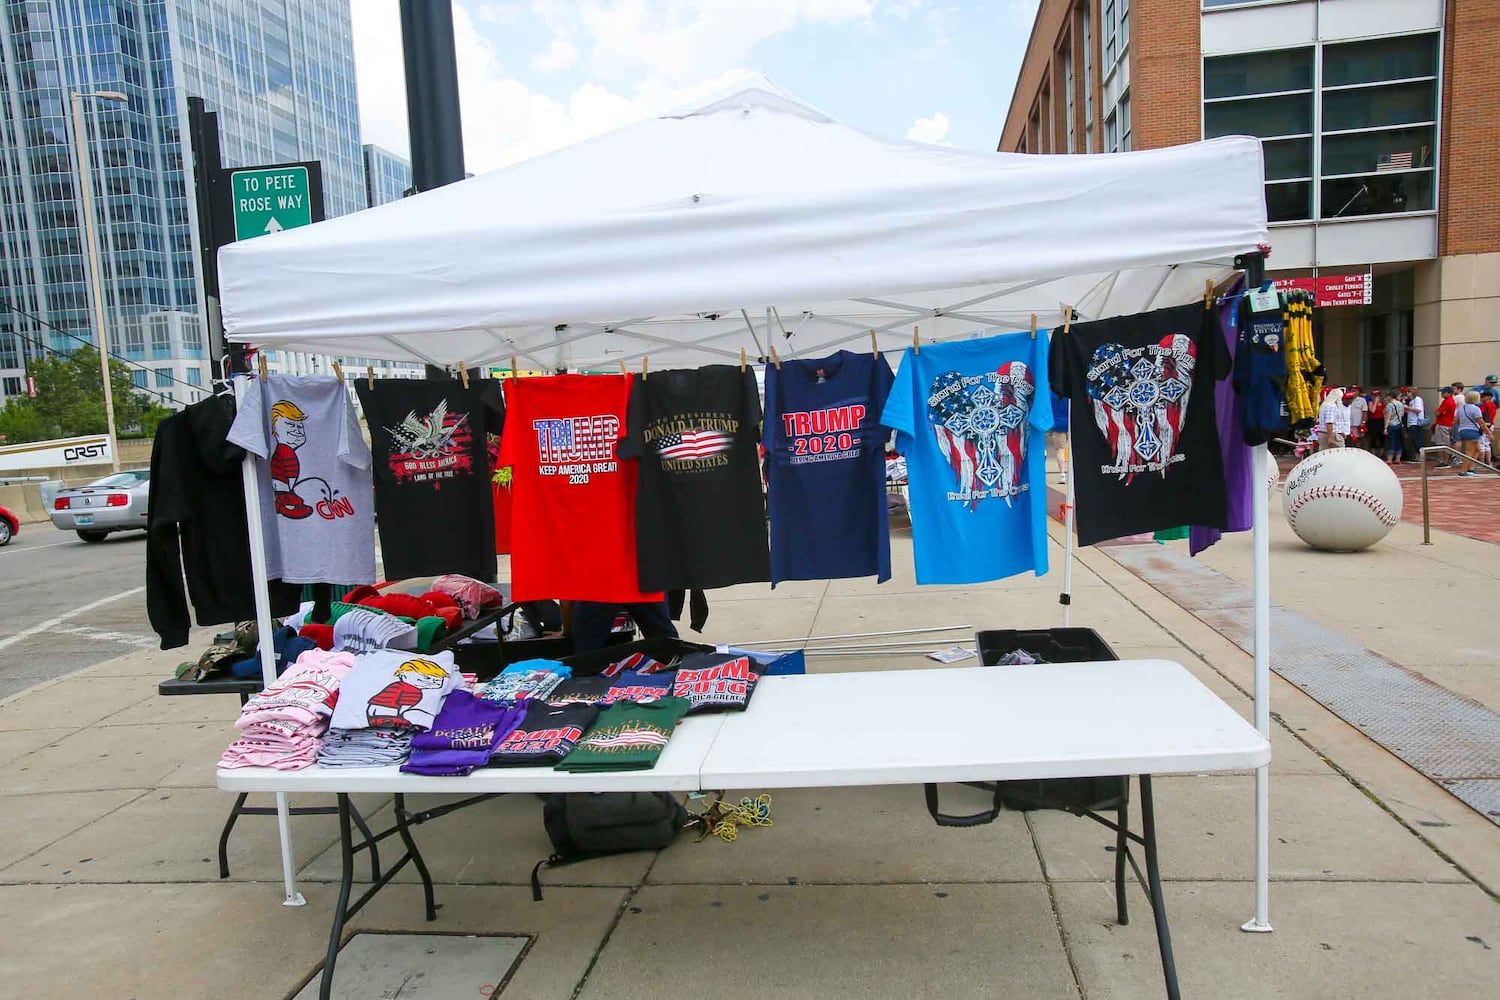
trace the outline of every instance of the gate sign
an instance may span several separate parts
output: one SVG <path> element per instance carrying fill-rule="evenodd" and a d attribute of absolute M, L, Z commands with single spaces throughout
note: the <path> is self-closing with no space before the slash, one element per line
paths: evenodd
<path fill-rule="evenodd" d="M 0 473 L 48 469 L 64 467 L 110 464 L 112 460 L 109 438 L 103 434 L 10 445 L 0 446 Z"/>
<path fill-rule="evenodd" d="M 242 240 L 286 229 L 309 225 L 314 221 L 313 200 L 308 167 L 290 165 L 277 167 L 229 170 L 235 240 Z"/>
<path fill-rule="evenodd" d="M 1274 282 L 1279 291 L 1299 290 L 1314 294 L 1316 307 L 1370 305 L 1372 300 L 1372 273 L 1367 271 L 1358 273 L 1279 279 Z"/>

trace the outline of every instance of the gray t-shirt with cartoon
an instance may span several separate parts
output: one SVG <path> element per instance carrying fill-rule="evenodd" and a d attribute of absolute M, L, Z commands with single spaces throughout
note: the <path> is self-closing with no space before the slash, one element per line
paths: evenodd
<path fill-rule="evenodd" d="M 346 386 L 337 377 L 322 375 L 294 376 L 271 375 L 265 382 L 250 380 L 227 439 L 263 460 L 256 463 L 261 499 L 261 517 L 266 545 L 269 577 L 293 583 L 370 583 L 375 581 L 375 556 L 373 494 L 369 448 L 362 437 Z"/>

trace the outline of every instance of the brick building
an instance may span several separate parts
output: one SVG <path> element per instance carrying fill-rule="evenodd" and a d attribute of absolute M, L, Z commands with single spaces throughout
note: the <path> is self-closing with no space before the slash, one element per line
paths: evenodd
<path fill-rule="evenodd" d="M 1429 391 L 1455 380 L 1470 384 L 1500 369 L 1500 327 L 1491 314 L 1500 300 L 1500 50 L 1500 3 L 1495 0 L 1041 0 L 999 144 L 1000 151 L 1068 154 L 1154 148 L 1228 134 L 1254 134 L 1264 141 L 1272 278 L 1371 273 L 1371 304 L 1317 309 L 1315 333 L 1333 381 L 1374 386 L 1415 383 Z"/>

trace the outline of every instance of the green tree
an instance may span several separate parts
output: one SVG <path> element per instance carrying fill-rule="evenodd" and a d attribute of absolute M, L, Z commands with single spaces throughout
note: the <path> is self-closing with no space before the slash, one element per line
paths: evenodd
<path fill-rule="evenodd" d="M 28 372 L 36 385 L 36 398 L 12 397 L 0 412 L 0 432 L 10 444 L 103 432 L 107 430 L 98 353 L 93 347 L 79 347 L 69 355 L 51 355 L 28 362 Z M 110 377 L 117 431 L 122 434 L 133 432 L 154 433 L 156 426 L 172 411 L 138 390 L 131 378 L 131 368 L 120 361 L 110 360 Z"/>

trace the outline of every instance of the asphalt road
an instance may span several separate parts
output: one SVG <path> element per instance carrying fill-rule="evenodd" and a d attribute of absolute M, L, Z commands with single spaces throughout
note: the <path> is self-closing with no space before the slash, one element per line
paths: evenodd
<path fill-rule="evenodd" d="M 26 525 L 9 545 L 0 549 L 0 699 L 44 681 L 141 648 L 159 649 L 159 641 L 150 628 L 145 609 L 145 532 L 136 531 L 113 534 L 101 543 L 87 543 L 46 523 Z"/>

